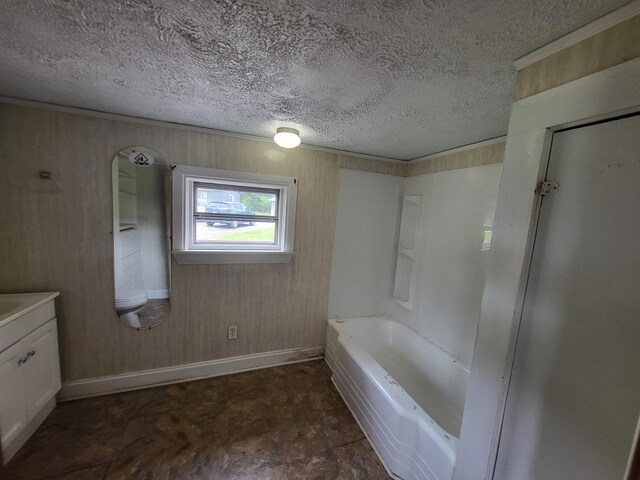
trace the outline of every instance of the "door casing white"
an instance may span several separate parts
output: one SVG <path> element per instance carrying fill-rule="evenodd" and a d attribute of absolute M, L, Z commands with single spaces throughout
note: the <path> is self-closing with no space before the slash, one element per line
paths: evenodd
<path fill-rule="evenodd" d="M 498 479 L 623 479 L 640 407 L 640 379 L 638 375 L 640 327 L 637 316 L 640 293 L 640 258 L 636 253 L 640 230 L 640 216 L 636 215 L 640 204 L 640 166 L 636 153 L 640 148 L 640 114 L 554 133 L 546 179 L 560 183 L 559 191 L 542 200 L 525 301 L 518 337 L 494 477 Z"/>
<path fill-rule="evenodd" d="M 495 219 L 493 238 L 465 408 L 454 480 L 492 479 L 497 455 L 497 451 L 514 353 L 523 305 L 541 197 L 534 193 L 537 186 L 545 177 L 553 131 L 640 111 L 640 90 L 637 85 L 640 77 L 640 58 L 638 58 L 513 103 Z"/>

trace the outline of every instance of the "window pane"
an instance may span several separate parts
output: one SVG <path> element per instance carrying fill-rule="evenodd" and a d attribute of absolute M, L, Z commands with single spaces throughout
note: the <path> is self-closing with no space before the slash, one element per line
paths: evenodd
<path fill-rule="evenodd" d="M 196 220 L 195 243 L 243 243 L 276 244 L 276 223 L 273 221 L 257 222 L 245 222 L 241 221 L 241 217 L 236 217 L 237 220 Z"/>
<path fill-rule="evenodd" d="M 275 244 L 277 240 L 276 235 L 277 230 L 276 226 L 278 210 L 279 191 L 267 188 L 251 187 L 243 185 L 223 185 L 211 183 L 196 183 L 194 187 L 195 244 L 226 244 L 230 243 L 245 244 Z M 255 217 L 266 217 L 263 222 Z"/>
<path fill-rule="evenodd" d="M 226 214 L 237 216 L 242 215 L 277 216 L 278 210 L 278 190 L 254 188 L 239 186 L 223 186 L 215 184 L 196 184 L 194 198 L 195 204 L 194 213 L 201 213 Z"/>

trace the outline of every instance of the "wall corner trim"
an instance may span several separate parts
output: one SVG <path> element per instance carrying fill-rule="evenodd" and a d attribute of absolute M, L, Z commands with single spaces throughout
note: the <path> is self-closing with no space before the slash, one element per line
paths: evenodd
<path fill-rule="evenodd" d="M 540 48 L 529 53 L 513 62 L 513 66 L 519 71 L 530 65 L 535 63 L 562 50 L 610 28 L 632 17 L 640 14 L 640 0 L 635 0 L 594 21 Z"/>
<path fill-rule="evenodd" d="M 324 345 L 318 346 L 288 349 L 219 359 L 208 361 L 115 375 L 64 382 L 62 388 L 57 397 L 58 401 L 65 401 L 103 395 L 201 379 L 283 365 L 303 362 L 323 358 L 324 350 Z"/>

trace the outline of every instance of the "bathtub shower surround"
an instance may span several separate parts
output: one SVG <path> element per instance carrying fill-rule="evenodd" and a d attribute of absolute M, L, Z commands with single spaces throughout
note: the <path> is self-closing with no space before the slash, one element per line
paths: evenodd
<path fill-rule="evenodd" d="M 326 359 L 333 371 L 332 379 L 390 472 L 402 479 L 446 480 L 452 477 L 455 462 L 469 371 L 454 358 L 405 325 L 388 317 L 362 317 L 343 320 L 330 320 L 327 333 Z"/>
<path fill-rule="evenodd" d="M 333 254 L 329 300 L 329 319 L 336 316 L 349 317 L 354 316 L 377 315 L 384 311 L 386 299 L 393 292 L 393 273 L 395 266 L 395 247 L 397 239 L 404 178 L 390 175 L 358 171 L 341 168 L 339 178 L 338 203 L 336 217 L 336 229 Z"/>
<path fill-rule="evenodd" d="M 406 178 L 404 192 L 407 197 L 423 196 L 419 219 L 414 222 L 417 226 L 415 234 L 415 248 L 412 252 L 412 278 L 415 284 L 410 287 L 416 294 L 410 309 L 402 300 L 388 298 L 386 312 L 410 327 L 469 367 L 471 363 L 484 285 L 484 273 L 491 240 L 493 220 L 502 168 L 501 164 L 494 164 L 434 173 Z"/>
<path fill-rule="evenodd" d="M 403 178 L 341 169 L 329 304 L 329 318 L 391 315 L 451 354 L 469 368 L 471 362 L 483 290 L 485 265 L 491 242 L 493 219 L 502 169 L 501 164 L 481 165 Z M 470 149 L 468 156 L 496 157 L 493 146 L 479 148 L 481 155 Z"/>
<path fill-rule="evenodd" d="M 461 424 L 484 284 L 485 263 L 491 246 L 493 221 L 502 168 L 500 161 L 504 151 L 504 140 L 498 140 L 492 143 L 452 153 L 410 166 L 409 176 L 394 190 L 390 180 L 359 172 L 341 172 L 330 300 L 330 315 L 326 343 L 326 358 L 333 371 L 333 380 L 390 472 L 402 479 L 451 480 L 456 463 Z M 436 161 L 436 170 L 422 164 Z M 410 172 L 429 172 L 419 176 Z"/>

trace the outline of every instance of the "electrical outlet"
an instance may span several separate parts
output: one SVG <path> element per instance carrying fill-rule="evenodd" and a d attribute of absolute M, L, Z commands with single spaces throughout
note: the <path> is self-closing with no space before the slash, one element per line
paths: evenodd
<path fill-rule="evenodd" d="M 237 326 L 233 325 L 235 326 L 229 326 L 228 329 L 228 334 L 227 338 L 230 340 L 233 339 L 237 339 Z"/>

